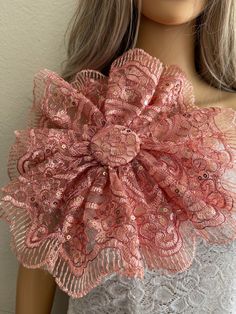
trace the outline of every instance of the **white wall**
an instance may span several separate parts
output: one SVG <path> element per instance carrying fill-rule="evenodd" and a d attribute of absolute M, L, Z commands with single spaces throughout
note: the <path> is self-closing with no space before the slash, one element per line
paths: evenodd
<path fill-rule="evenodd" d="M 0 186 L 5 185 L 8 181 L 6 166 L 9 146 L 14 140 L 14 130 L 24 128 L 25 124 L 25 117 L 27 110 L 31 103 L 32 97 L 33 76 L 40 68 L 46 68 L 56 71 L 60 71 L 62 62 L 65 56 L 65 50 L 63 36 L 68 22 L 74 11 L 77 0 L 41 0 L 37 1 L 27 0 L 0 0 Z M 17 269 L 17 261 L 10 249 L 9 244 L 10 239 L 8 225 L 4 222 L 0 222 L 0 314 L 7 313 L 14 313 L 15 305 L 15 289 Z M 61 314 L 66 313 L 67 301 L 67 297 L 61 290 L 57 289 L 56 296 L 52 313 L 57 314 Z"/>

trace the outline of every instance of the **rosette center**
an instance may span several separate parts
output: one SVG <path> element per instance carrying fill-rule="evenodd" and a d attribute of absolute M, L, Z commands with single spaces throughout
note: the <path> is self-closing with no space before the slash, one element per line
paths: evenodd
<path fill-rule="evenodd" d="M 136 156 L 140 150 L 140 139 L 136 133 L 130 129 L 124 126 L 120 125 L 110 125 L 101 129 L 92 137 L 90 145 L 91 151 L 94 156 L 98 161 L 104 165 L 108 165 L 114 167 L 126 164 L 132 160 Z"/>

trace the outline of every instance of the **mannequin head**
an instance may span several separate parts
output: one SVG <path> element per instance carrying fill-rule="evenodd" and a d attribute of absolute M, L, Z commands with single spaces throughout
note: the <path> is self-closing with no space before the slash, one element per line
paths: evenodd
<path fill-rule="evenodd" d="M 142 0 L 141 13 L 146 17 L 156 22 L 167 25 L 177 25 L 189 22 L 194 19 L 202 13 L 206 6 L 207 0 Z"/>

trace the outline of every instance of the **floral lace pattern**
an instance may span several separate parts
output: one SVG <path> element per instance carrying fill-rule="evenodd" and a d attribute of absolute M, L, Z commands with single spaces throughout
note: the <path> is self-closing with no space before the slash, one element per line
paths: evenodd
<path fill-rule="evenodd" d="M 127 51 L 113 62 L 108 77 L 94 70 L 79 71 L 71 84 L 52 71 L 45 69 L 36 73 L 34 80 L 34 99 L 29 118 L 28 128 L 15 131 L 16 141 L 10 150 L 8 170 L 11 181 L 1 189 L 0 217 L 9 223 L 12 237 L 11 246 L 20 262 L 28 268 L 45 268 L 54 276 L 58 286 L 72 297 L 81 298 L 113 273 L 132 278 L 144 278 L 145 269 L 154 270 L 162 269 L 167 275 L 185 271 L 192 265 L 195 255 L 197 237 L 202 238 L 212 244 L 226 244 L 236 239 L 236 221 L 232 214 L 235 210 L 236 184 L 236 113 L 233 109 L 213 107 L 199 108 L 194 105 L 193 89 L 184 72 L 175 65 L 168 66 L 138 47 Z"/>
<path fill-rule="evenodd" d="M 224 245 L 213 245 L 208 243 L 201 238 L 198 237 L 196 253 L 192 266 L 184 272 L 171 275 L 164 275 L 158 270 L 153 270 L 145 269 L 145 274 L 144 279 L 122 277 L 115 274 L 106 279 L 102 284 L 96 287 L 85 296 L 78 299 L 70 297 L 67 314 L 164 314 L 234 314 L 236 311 L 236 278 L 235 274 L 236 264 L 236 239 L 231 243 Z"/>

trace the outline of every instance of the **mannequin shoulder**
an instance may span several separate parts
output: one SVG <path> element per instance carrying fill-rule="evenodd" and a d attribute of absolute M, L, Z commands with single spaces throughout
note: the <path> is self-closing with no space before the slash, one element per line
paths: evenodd
<path fill-rule="evenodd" d="M 226 92 L 227 97 L 225 97 L 225 99 L 222 103 L 222 107 L 231 108 L 235 110 L 236 110 L 236 92 Z"/>

